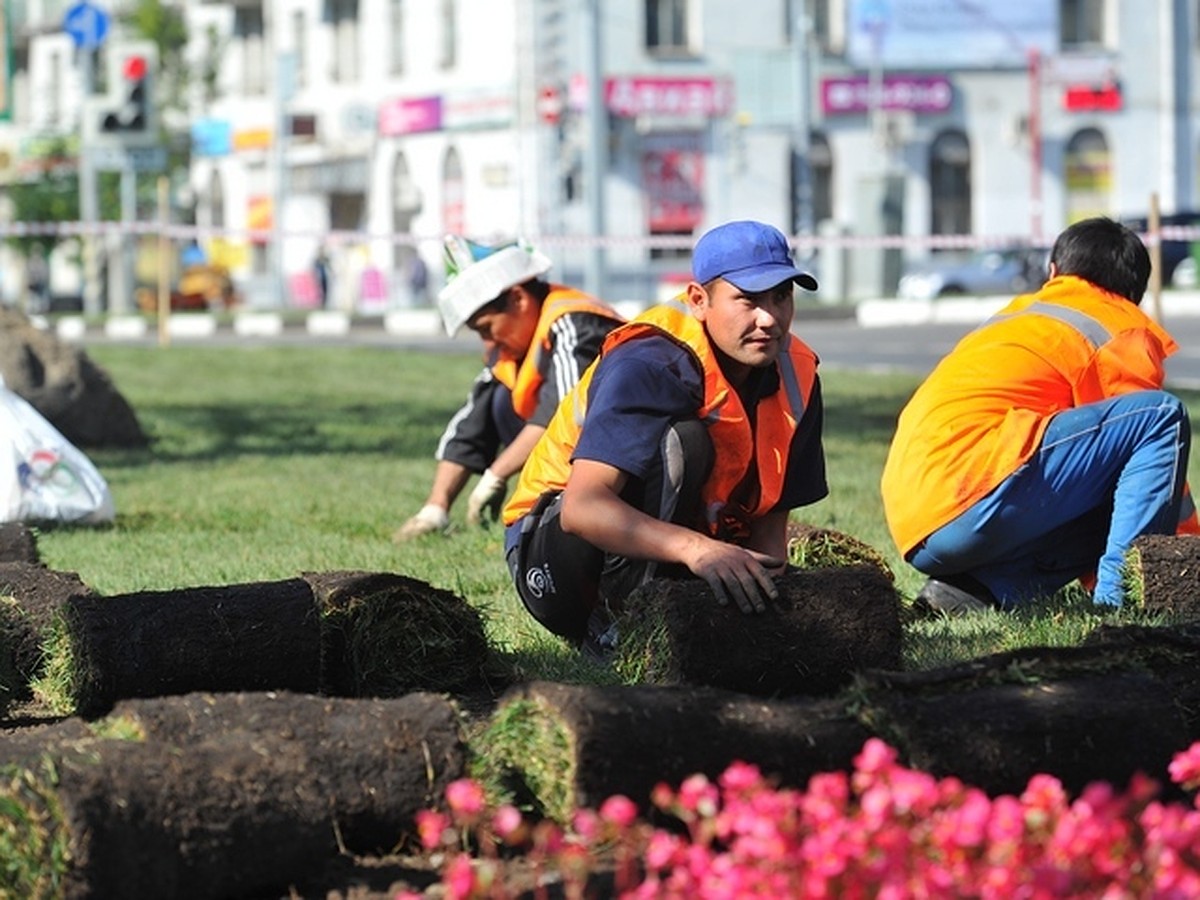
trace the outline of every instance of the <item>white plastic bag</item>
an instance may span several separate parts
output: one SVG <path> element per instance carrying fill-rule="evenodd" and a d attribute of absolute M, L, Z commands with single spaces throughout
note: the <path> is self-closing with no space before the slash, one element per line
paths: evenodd
<path fill-rule="evenodd" d="M 89 458 L 71 443 L 29 403 L 0 383 L 0 522 L 60 521 L 98 524 L 112 521 L 115 515 L 114 503 L 106 482 Z"/>

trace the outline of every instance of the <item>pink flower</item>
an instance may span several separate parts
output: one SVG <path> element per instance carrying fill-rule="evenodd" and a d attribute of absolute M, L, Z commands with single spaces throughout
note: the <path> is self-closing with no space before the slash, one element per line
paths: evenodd
<path fill-rule="evenodd" d="M 446 796 L 447 802 L 452 812 L 464 818 L 473 819 L 477 817 L 484 811 L 485 799 L 483 788 L 479 783 L 471 779 L 464 778 L 451 782 L 446 789 Z"/>
<path fill-rule="evenodd" d="M 630 827 L 636 820 L 638 813 L 637 806 L 629 798 L 622 795 L 614 795 L 605 800 L 600 809 L 599 813 L 601 819 L 622 829 Z"/>
<path fill-rule="evenodd" d="M 492 825 L 493 830 L 500 839 L 510 844 L 519 843 L 525 833 L 524 822 L 521 812 L 511 805 L 503 805 L 496 810 L 493 816 Z"/>
<path fill-rule="evenodd" d="M 1168 767 L 1168 773 L 1174 782 L 1185 787 L 1194 788 L 1200 785 L 1200 742 L 1192 744 L 1188 749 L 1175 755 Z"/>
<path fill-rule="evenodd" d="M 444 882 L 447 889 L 447 896 L 456 900 L 466 900 L 472 896 L 477 884 L 475 872 L 469 855 L 461 853 L 455 855 L 446 868 Z"/>
<path fill-rule="evenodd" d="M 432 810 L 421 810 L 415 816 L 419 836 L 422 846 L 428 850 L 433 850 L 442 845 L 444 836 L 450 825 L 449 819 L 445 814 Z"/>

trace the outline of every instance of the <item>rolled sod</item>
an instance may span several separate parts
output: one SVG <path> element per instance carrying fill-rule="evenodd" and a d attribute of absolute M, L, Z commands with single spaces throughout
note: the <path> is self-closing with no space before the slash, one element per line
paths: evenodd
<path fill-rule="evenodd" d="M 861 678 L 855 689 L 858 713 L 865 725 L 893 745 L 910 765 L 940 776 L 955 776 L 992 794 L 1019 793 L 1035 773 L 1057 776 L 1068 790 L 1076 793 L 1095 780 L 1123 788 L 1136 771 L 1151 775 L 1168 789 L 1165 774 L 1173 755 L 1200 738 L 1200 634 L 1168 628 L 1108 628 L 1079 647 L 1025 648 L 925 672 L 872 672 Z"/>
<path fill-rule="evenodd" d="M 477 688 L 500 676 L 478 613 L 464 599 L 415 579 L 389 573 L 331 572 L 278 581 L 142 592 L 104 597 L 81 595 L 68 597 L 41 638 L 51 649 L 41 692 L 61 694 L 54 706 L 60 712 L 93 717 L 105 713 L 118 699 L 186 694 L 195 691 L 287 691 L 352 696 L 398 697 L 415 690 L 455 691 Z"/>
<path fill-rule="evenodd" d="M 414 690 L 457 692 L 477 688 L 500 676 L 497 672 L 479 612 L 461 597 L 416 579 L 393 573 L 338 571 L 303 574 L 313 592 L 322 620 L 322 691 L 345 696 L 399 696 Z"/>
<path fill-rule="evenodd" d="M 780 598 L 768 603 L 764 614 L 744 614 L 735 605 L 720 606 L 708 585 L 700 579 L 655 579 L 632 593 L 626 600 L 626 612 L 620 617 L 616 669 L 626 683 L 705 685 L 760 696 L 829 695 L 848 684 L 855 672 L 871 668 L 898 668 L 901 660 L 902 629 L 899 598 L 889 576 L 872 564 L 857 565 L 790 570 L 775 581 Z"/>
<path fill-rule="evenodd" d="M 0 886 L 13 896 L 210 898 L 288 894 L 288 886 L 315 875 L 341 853 L 383 853 L 411 843 L 416 812 L 439 805 L 447 784 L 464 773 L 465 753 L 457 711 L 449 701 L 429 693 L 388 700 L 365 700 L 288 695 L 195 695 L 123 704 L 96 732 L 127 735 L 51 742 L 23 761 L 6 764 L 0 777 Z"/>
<path fill-rule="evenodd" d="M 117 699 L 182 694 L 198 690 L 221 691 L 289 690 L 304 693 L 319 693 L 321 681 L 321 623 L 308 582 L 298 578 L 280 581 L 140 592 L 102 597 L 74 597 L 63 609 L 66 642 L 57 648 L 61 664 L 68 667 L 69 695 L 78 714 L 89 717 L 107 711 Z"/>
<path fill-rule="evenodd" d="M 708 687 L 681 686 L 594 686 L 533 682 L 506 693 L 483 735 L 475 743 L 478 775 L 497 795 L 531 805 L 552 818 L 565 823 L 576 808 L 595 808 L 612 794 L 623 794 L 647 810 L 652 788 L 660 782 L 675 784 L 698 772 L 715 779 L 734 761 L 752 762 L 781 783 L 801 787 L 817 772 L 848 769 L 869 734 L 839 703 L 828 701 L 768 701 Z"/>
<path fill-rule="evenodd" d="M 39 563 L 24 561 L 0 561 L 0 632 L 11 648 L 12 663 L 15 667 L 18 681 L 14 686 L 17 700 L 29 697 L 29 682 L 41 676 L 45 663 L 44 642 L 55 617 L 71 598 L 96 596 L 94 591 L 84 583 L 76 573 L 53 570 Z"/>

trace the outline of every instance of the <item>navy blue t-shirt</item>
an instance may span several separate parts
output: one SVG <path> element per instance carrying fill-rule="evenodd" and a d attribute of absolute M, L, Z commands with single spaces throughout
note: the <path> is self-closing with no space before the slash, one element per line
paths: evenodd
<path fill-rule="evenodd" d="M 627 341 L 600 359 L 590 385 L 586 419 L 572 458 L 603 462 L 642 480 L 659 457 L 661 439 L 671 421 L 694 417 L 703 400 L 703 376 L 694 356 L 672 339 L 653 335 Z M 783 494 L 775 509 L 791 509 L 817 502 L 828 494 L 821 437 L 823 414 L 820 384 L 817 380 L 792 440 Z M 758 400 L 779 390 L 778 369 L 774 366 L 755 372 L 739 394 L 750 416 Z"/>

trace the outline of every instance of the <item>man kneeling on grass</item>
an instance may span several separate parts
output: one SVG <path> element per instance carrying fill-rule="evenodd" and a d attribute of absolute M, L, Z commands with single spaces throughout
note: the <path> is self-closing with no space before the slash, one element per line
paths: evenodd
<path fill-rule="evenodd" d="M 722 605 L 732 601 L 745 613 L 761 612 L 776 592 L 772 579 L 786 567 L 786 525 L 790 509 L 816 502 L 827 494 L 822 443 L 822 409 L 816 354 L 789 331 L 794 313 L 794 285 L 816 291 L 816 279 L 796 267 L 784 236 L 775 227 L 739 220 L 714 228 L 696 243 L 692 266 L 694 278 L 678 298 L 652 308 L 607 337 L 601 355 L 563 402 L 527 461 L 505 513 L 507 562 L 524 605 L 541 624 L 593 656 L 603 657 L 615 645 L 612 618 L 629 592 L 654 575 L 690 573 L 705 579 Z"/>
<path fill-rule="evenodd" d="M 1072 225 L 1058 237 L 1050 254 L 1049 280 L 1035 293 L 1019 297 L 965 338 L 943 359 L 902 410 L 882 477 L 882 497 L 892 536 L 905 559 L 930 578 L 917 596 L 934 608 L 952 614 L 998 607 L 1010 609 L 1034 598 L 1047 597 L 1076 578 L 1095 582 L 1093 600 L 1100 609 L 1118 608 L 1125 599 L 1122 570 L 1126 553 L 1139 535 L 1197 529 L 1196 513 L 1185 486 L 1190 440 L 1188 413 L 1180 399 L 1164 391 L 1164 360 L 1178 348 L 1171 336 L 1139 308 L 1152 267 L 1148 253 L 1137 234 L 1111 220 L 1096 217 Z"/>

